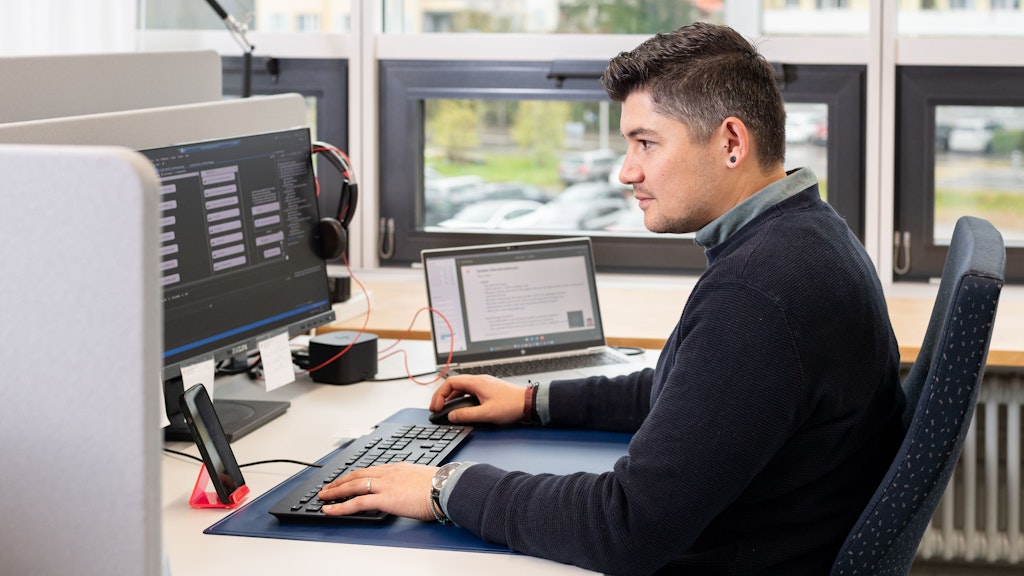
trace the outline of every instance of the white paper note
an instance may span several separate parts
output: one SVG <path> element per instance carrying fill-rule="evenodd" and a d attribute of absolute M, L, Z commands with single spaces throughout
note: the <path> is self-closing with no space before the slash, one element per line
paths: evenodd
<path fill-rule="evenodd" d="M 197 384 L 203 384 L 210 398 L 214 398 L 215 366 L 213 358 L 186 366 L 180 368 L 182 376 L 183 386 L 183 390 L 187 390 Z"/>
<path fill-rule="evenodd" d="M 259 343 L 259 347 L 264 376 L 265 390 L 270 391 L 292 382 L 296 379 L 293 366 L 288 333 L 284 332 Z"/>

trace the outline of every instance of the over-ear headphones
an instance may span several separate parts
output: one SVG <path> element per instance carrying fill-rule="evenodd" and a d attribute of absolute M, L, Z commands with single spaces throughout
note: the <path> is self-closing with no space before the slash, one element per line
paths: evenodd
<path fill-rule="evenodd" d="M 325 142 L 315 141 L 312 145 L 312 152 L 321 154 L 333 166 L 337 169 L 342 179 L 338 208 L 336 217 L 322 217 L 319 224 L 321 240 L 322 257 L 326 260 L 334 260 L 343 255 L 347 250 L 347 229 L 354 215 L 358 197 L 358 187 L 351 163 L 345 154 L 335 147 Z"/>

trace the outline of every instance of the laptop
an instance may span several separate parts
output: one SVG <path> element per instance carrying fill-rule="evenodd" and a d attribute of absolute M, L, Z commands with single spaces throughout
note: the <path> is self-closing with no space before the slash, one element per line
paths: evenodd
<path fill-rule="evenodd" d="M 628 356 L 606 345 L 599 305 L 591 242 L 588 237 L 422 250 L 421 256 L 426 282 L 436 366 L 439 371 L 448 367 L 447 374 L 489 374 L 519 384 L 602 375 L 611 376 L 633 372 L 647 366 L 640 357 Z"/>

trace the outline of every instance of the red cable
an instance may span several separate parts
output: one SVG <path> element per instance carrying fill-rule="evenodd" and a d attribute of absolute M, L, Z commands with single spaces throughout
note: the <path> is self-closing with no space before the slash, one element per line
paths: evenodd
<path fill-rule="evenodd" d="M 350 276 L 356 283 L 362 291 L 366 299 L 367 309 L 366 316 L 363 325 L 349 344 L 338 353 L 316 367 L 307 368 L 306 372 L 309 373 L 323 368 L 336 360 L 346 353 L 354 346 L 358 339 L 365 331 L 370 317 L 371 309 L 370 299 L 364 285 L 354 276 L 347 260 L 347 256 L 342 252 L 342 260 Z"/>
<path fill-rule="evenodd" d="M 404 355 L 404 364 L 408 378 L 414 383 L 424 385 L 433 383 L 443 378 L 448 371 L 451 363 L 454 349 L 454 331 L 448 319 L 437 309 L 430 307 L 423 307 L 416 312 L 406 331 L 395 342 L 381 350 L 377 360 L 381 360 L 394 354 L 401 353 Z M 424 382 L 418 380 L 413 376 L 408 364 L 408 355 L 405 350 L 397 350 L 387 354 L 383 354 L 401 342 L 411 331 L 417 317 L 423 310 L 428 310 L 438 315 L 445 323 L 448 329 L 450 337 L 449 339 L 450 345 L 448 354 L 444 368 L 438 372 L 437 376 L 431 380 Z"/>
<path fill-rule="evenodd" d="M 428 310 L 436 314 L 443 320 L 447 327 L 450 335 L 450 347 L 444 368 L 438 374 L 434 379 L 425 382 L 417 380 L 412 374 L 408 364 L 408 356 L 405 350 L 396 351 L 390 354 L 378 355 L 378 360 L 386 358 L 395 353 L 404 353 L 404 365 L 409 380 L 417 384 L 426 385 L 443 378 L 449 369 L 452 359 L 454 348 L 454 331 L 448 319 L 438 310 L 431 307 L 424 307 L 417 311 L 405 332 L 395 342 L 381 350 L 380 354 L 386 352 L 402 341 L 411 331 L 420 312 Z M 352 271 L 345 254 L 342 254 L 342 260 L 351 278 L 359 287 L 366 299 L 367 305 L 366 317 L 363 324 L 350 344 L 333 356 L 315 367 L 308 368 L 305 372 L 310 373 L 323 368 L 339 358 L 350 350 L 366 330 L 371 312 L 371 305 L 368 292 L 365 287 Z"/>

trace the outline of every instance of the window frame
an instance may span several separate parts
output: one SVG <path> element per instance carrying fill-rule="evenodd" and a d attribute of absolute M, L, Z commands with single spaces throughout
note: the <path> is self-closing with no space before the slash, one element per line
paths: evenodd
<path fill-rule="evenodd" d="M 500 233 L 450 232 L 426 231 L 416 226 L 422 212 L 424 123 L 422 102 L 427 99 L 556 99 L 568 101 L 608 101 L 597 79 L 606 62 L 581 61 L 574 64 L 586 73 L 554 77 L 552 61 L 480 61 L 383 59 L 379 62 L 380 110 L 378 153 L 380 159 L 379 182 L 381 223 L 392 222 L 394 235 L 381 241 L 389 247 L 381 255 L 381 266 L 405 266 L 417 262 L 422 249 L 523 240 L 527 236 Z M 783 96 L 789 102 L 827 102 L 829 123 L 828 160 L 829 201 L 846 220 L 859 239 L 864 240 L 865 196 L 865 65 L 785 65 L 780 67 Z M 594 235 L 595 266 L 602 272 L 700 273 L 707 267 L 704 251 L 688 239 L 672 235 L 641 237 Z M 530 234 L 531 240 L 556 236 Z"/>
<path fill-rule="evenodd" d="M 944 105 L 1011 106 L 1024 106 L 1024 67 L 931 66 L 897 66 L 897 145 L 896 150 L 894 235 L 901 237 L 906 231 L 910 233 L 910 248 L 907 252 L 902 242 L 898 250 L 894 243 L 894 281 L 926 281 L 940 277 L 949 246 L 936 244 L 934 236 L 935 180 L 935 107 Z M 1024 281 L 1024 248 L 1008 247 L 1005 279 L 1010 282 Z M 895 271 L 905 265 L 909 253 L 909 267 L 904 274 Z"/>

